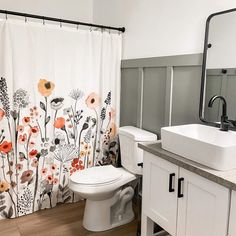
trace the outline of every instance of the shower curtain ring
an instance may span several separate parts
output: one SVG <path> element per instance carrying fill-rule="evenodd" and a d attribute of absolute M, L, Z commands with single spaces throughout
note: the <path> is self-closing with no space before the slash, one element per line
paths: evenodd
<path fill-rule="evenodd" d="M 25 23 L 27 23 L 27 17 L 25 17 Z"/>
<path fill-rule="evenodd" d="M 8 16 L 7 12 L 5 16 L 6 20 L 8 20 Z"/>
<path fill-rule="evenodd" d="M 78 31 L 79 28 L 79 24 L 77 24 L 76 28 Z"/>
<path fill-rule="evenodd" d="M 62 22 L 60 20 L 60 26 L 62 29 Z"/>
<path fill-rule="evenodd" d="M 92 26 L 90 26 L 90 32 L 92 32 Z"/>
<path fill-rule="evenodd" d="M 45 19 L 43 19 L 43 25 L 45 25 Z"/>

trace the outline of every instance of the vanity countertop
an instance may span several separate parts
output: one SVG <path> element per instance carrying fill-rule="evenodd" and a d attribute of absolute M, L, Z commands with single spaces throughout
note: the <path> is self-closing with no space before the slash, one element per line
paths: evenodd
<path fill-rule="evenodd" d="M 147 143 L 139 143 L 138 146 L 142 149 L 157 156 L 185 169 L 197 174 L 207 179 L 219 184 L 228 188 L 236 191 L 236 169 L 231 170 L 227 171 L 218 171 L 202 165 L 175 154 L 162 149 L 161 145 L 161 141 L 155 141 L 157 142 Z"/>

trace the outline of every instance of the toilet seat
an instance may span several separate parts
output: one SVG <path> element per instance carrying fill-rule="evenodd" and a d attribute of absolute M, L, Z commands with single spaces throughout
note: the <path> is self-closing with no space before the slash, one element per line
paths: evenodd
<path fill-rule="evenodd" d="M 90 199 L 95 197 L 97 199 L 99 194 L 102 198 L 108 195 L 112 195 L 115 190 L 132 181 L 136 179 L 136 176 L 128 171 L 121 167 L 117 168 L 111 165 L 105 166 L 94 167 L 74 173 L 70 177 L 69 186 L 72 191 L 79 193 L 82 198 L 86 198 L 89 196 Z M 99 180 L 95 178 L 95 171 L 97 171 L 101 177 Z M 89 175 L 89 173 L 94 173 L 94 175 Z"/>
<path fill-rule="evenodd" d="M 102 166 L 92 167 L 79 172 L 74 173 L 71 177 L 71 181 L 77 184 L 82 185 L 91 186 L 89 187 L 96 186 L 107 185 L 112 184 L 116 182 L 121 179 L 123 175 L 122 172 L 118 171 L 114 166 L 110 165 L 106 166 Z"/>

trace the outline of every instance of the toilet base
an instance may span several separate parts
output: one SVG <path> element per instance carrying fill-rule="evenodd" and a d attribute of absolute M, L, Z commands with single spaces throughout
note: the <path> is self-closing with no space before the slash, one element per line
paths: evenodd
<path fill-rule="evenodd" d="M 134 218 L 134 213 L 132 207 L 132 201 L 128 202 L 125 208 L 125 213 L 123 214 L 116 214 L 117 210 L 118 208 L 119 210 L 119 199 L 121 191 L 120 189 L 112 198 L 104 200 L 99 201 L 95 201 L 87 199 L 86 202 L 83 220 L 83 225 L 87 230 L 97 232 L 101 231 L 105 231 L 122 225 L 131 222 Z"/>

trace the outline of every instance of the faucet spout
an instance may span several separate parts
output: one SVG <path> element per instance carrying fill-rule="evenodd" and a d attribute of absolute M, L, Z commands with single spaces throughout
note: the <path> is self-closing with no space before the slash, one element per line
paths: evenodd
<path fill-rule="evenodd" d="M 228 121 L 227 110 L 227 105 L 226 101 L 224 97 L 219 95 L 215 95 L 209 100 L 208 107 L 212 108 L 213 104 L 216 99 L 220 99 L 222 102 L 222 108 L 221 123 L 220 130 L 223 131 L 227 131 L 229 130 L 230 122 Z"/>
<path fill-rule="evenodd" d="M 222 116 L 227 116 L 227 105 L 226 101 L 224 97 L 219 95 L 215 95 L 209 100 L 208 107 L 212 107 L 214 102 L 216 99 L 220 99 L 221 100 L 223 104 L 222 111 Z"/>

